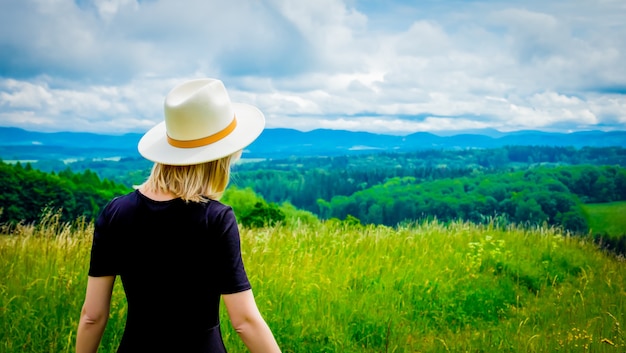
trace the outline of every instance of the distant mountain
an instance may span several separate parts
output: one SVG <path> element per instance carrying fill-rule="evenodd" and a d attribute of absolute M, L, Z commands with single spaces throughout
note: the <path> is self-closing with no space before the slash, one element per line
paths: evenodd
<path fill-rule="evenodd" d="M 361 153 L 384 152 L 405 152 L 420 149 L 448 149 L 495 148 L 510 145 L 569 146 L 580 148 L 586 146 L 600 147 L 613 146 L 626 147 L 626 131 L 615 131 L 611 132 L 591 131 L 568 133 L 552 133 L 537 131 L 521 131 L 504 133 L 493 130 L 485 130 L 481 133 L 467 133 L 452 135 L 440 135 L 424 132 L 419 132 L 404 136 L 399 136 L 337 130 L 320 129 L 307 132 L 281 128 L 277 129 L 266 129 L 258 139 L 246 149 L 244 156 L 248 158 L 280 158 L 292 156 L 328 156 Z M 142 134 L 134 133 L 119 135 L 109 135 L 89 133 L 62 132 L 52 133 L 33 132 L 17 128 L 0 127 L 0 160 L 29 160 L 85 158 L 138 157 L 137 144 Z"/>
<path fill-rule="evenodd" d="M 36 132 L 10 127 L 0 127 L 0 158 L 4 160 L 28 160 L 82 158 L 95 158 L 138 156 L 137 144 L 142 134 L 109 135 L 90 133 L 64 132 L 48 133 Z"/>
<path fill-rule="evenodd" d="M 595 131 L 570 133 L 524 132 L 501 133 L 500 137 L 477 134 L 460 134 L 449 136 L 441 136 L 425 132 L 419 132 L 404 136 L 385 135 L 361 132 L 353 132 L 338 130 L 315 130 L 308 132 L 303 132 L 287 129 L 267 129 L 249 148 L 251 155 L 266 157 L 292 155 L 333 155 L 357 153 L 370 153 L 374 151 L 387 152 L 403 152 L 421 149 L 457 149 L 480 148 L 496 148 L 508 145 L 569 146 L 580 148 L 586 146 L 600 147 L 615 146 L 626 147 L 626 131 L 605 132 Z"/>
<path fill-rule="evenodd" d="M 38 145 L 89 148 L 103 148 L 126 149 L 132 146 L 136 149 L 136 145 L 142 134 L 107 135 L 102 134 L 75 132 L 58 132 L 52 133 L 34 132 L 12 127 L 0 127 L 0 146 L 29 146 Z"/>

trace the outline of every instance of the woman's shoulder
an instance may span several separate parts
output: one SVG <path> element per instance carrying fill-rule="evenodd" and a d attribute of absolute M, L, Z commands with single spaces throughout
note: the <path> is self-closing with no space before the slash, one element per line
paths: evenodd
<path fill-rule="evenodd" d="M 217 200 L 210 200 L 206 202 L 204 206 L 208 214 L 212 214 L 216 216 L 223 217 L 228 214 L 232 214 L 233 212 L 231 207 Z"/>
<path fill-rule="evenodd" d="M 204 218 L 208 224 L 219 225 L 223 227 L 228 227 L 237 224 L 235 216 L 232 207 L 221 202 L 216 200 L 210 200 L 203 204 L 204 210 Z"/>
<path fill-rule="evenodd" d="M 206 207 L 211 209 L 215 211 L 220 211 L 225 212 L 231 210 L 232 210 L 232 208 L 218 200 L 215 200 L 211 199 L 206 202 Z"/>
<path fill-rule="evenodd" d="M 133 206 L 137 204 L 140 195 L 138 190 L 134 190 L 126 194 L 117 196 L 111 199 L 107 205 L 107 207 L 116 207 L 114 208 Z"/>
<path fill-rule="evenodd" d="M 101 228 L 122 222 L 130 222 L 134 217 L 137 201 L 136 190 L 127 194 L 118 196 L 115 197 L 108 202 L 100 212 L 99 216 L 96 221 L 96 226 Z"/>
<path fill-rule="evenodd" d="M 105 217 L 113 215 L 122 215 L 130 212 L 135 209 L 137 204 L 139 200 L 139 196 L 136 190 L 123 195 L 117 196 L 111 199 L 105 206 L 102 210 L 101 215 L 105 216 Z"/>

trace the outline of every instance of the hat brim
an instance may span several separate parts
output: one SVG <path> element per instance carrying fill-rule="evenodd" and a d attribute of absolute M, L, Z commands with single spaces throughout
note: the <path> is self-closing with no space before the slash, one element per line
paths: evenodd
<path fill-rule="evenodd" d="M 143 157 L 151 161 L 168 165 L 191 165 L 204 163 L 222 158 L 243 149 L 254 141 L 263 131 L 265 124 L 264 114 L 254 106 L 242 103 L 231 103 L 237 120 L 237 126 L 230 134 L 218 141 L 205 146 L 192 148 L 181 148 L 172 146 L 168 143 L 165 122 L 160 123 L 148 131 L 139 141 L 138 150 Z"/>

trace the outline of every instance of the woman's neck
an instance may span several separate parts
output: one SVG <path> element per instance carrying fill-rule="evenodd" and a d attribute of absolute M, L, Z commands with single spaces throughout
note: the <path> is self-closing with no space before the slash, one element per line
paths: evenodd
<path fill-rule="evenodd" d="M 140 192 L 145 196 L 155 201 L 168 201 L 177 198 L 177 196 L 169 191 L 155 190 L 154 191 L 150 188 L 149 188 L 144 185 L 143 185 L 139 188 L 139 192 Z"/>

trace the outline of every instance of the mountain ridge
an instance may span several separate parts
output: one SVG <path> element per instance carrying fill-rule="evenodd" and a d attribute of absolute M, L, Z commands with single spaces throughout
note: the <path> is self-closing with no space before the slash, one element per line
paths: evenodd
<path fill-rule="evenodd" d="M 439 135 L 429 132 L 417 132 L 405 135 L 390 135 L 375 133 L 325 129 L 318 129 L 305 132 L 286 128 L 268 128 L 245 151 L 244 158 L 274 158 L 294 156 L 331 156 L 345 154 L 384 152 L 406 152 L 423 149 L 449 149 L 496 148 L 508 145 L 534 145 L 572 147 L 581 148 L 586 146 L 595 147 L 604 147 L 613 146 L 626 147 L 626 131 L 610 131 L 606 132 L 597 130 L 562 133 L 535 131 L 498 132 L 492 129 L 483 134 L 467 132 L 454 135 Z M 143 133 L 129 133 L 117 135 L 82 132 L 36 132 L 14 127 L 0 127 L 0 159 L 8 160 L 113 157 L 138 157 L 137 144 Z"/>

